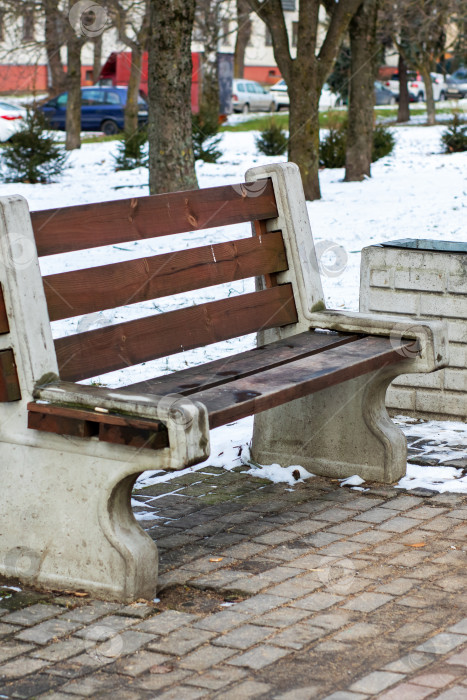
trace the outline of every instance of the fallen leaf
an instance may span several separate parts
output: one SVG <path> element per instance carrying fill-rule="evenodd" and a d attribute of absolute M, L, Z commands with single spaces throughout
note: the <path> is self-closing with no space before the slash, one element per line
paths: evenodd
<path fill-rule="evenodd" d="M 213 557 L 209 559 L 209 561 L 214 563 L 215 562 L 221 562 L 223 559 L 223 557 Z"/>
<path fill-rule="evenodd" d="M 420 548 L 426 546 L 426 543 L 419 543 L 407 544 L 406 542 L 405 546 L 416 548 Z"/>

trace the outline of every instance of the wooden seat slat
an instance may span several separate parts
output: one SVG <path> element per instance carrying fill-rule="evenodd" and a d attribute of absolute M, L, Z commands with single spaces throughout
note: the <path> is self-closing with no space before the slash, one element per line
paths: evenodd
<path fill-rule="evenodd" d="M 287 270 L 287 262 L 281 231 L 268 234 L 191 249 L 97 267 L 45 276 L 43 280 L 49 315 L 51 321 L 144 301 L 255 276 Z M 0 333 L 1 329 L 1 311 L 0 307 Z"/>
<path fill-rule="evenodd" d="M 413 346 L 414 341 L 401 341 L 396 345 L 390 338 L 372 337 L 365 337 L 356 341 L 304 358 L 210 389 L 193 393 L 191 398 L 204 404 L 208 410 L 211 429 L 262 411 L 279 406 L 288 402 L 395 363 L 405 361 L 407 353 L 400 349 L 406 346 Z"/>
<path fill-rule="evenodd" d="M 255 332 L 259 330 L 296 323 L 297 314 L 291 283 L 264 290 L 206 303 L 60 338 L 54 341 L 61 380 L 76 381 L 187 350 Z"/>
<path fill-rule="evenodd" d="M 191 191 L 170 193 L 102 203 L 90 204 L 32 212 L 31 217 L 39 256 L 55 254 L 197 230 L 277 217 L 277 210 L 272 182 L 269 178 L 253 183 L 244 183 Z"/>
<path fill-rule="evenodd" d="M 171 374 L 130 385 L 125 388 L 135 392 L 140 392 L 165 395 L 170 394 L 179 394 L 188 396 L 202 390 L 206 390 L 253 374 L 279 366 L 300 358 L 305 357 L 357 340 L 362 336 L 338 333 L 324 333 L 312 331 L 302 333 L 228 357 L 224 358 L 176 372 Z"/>

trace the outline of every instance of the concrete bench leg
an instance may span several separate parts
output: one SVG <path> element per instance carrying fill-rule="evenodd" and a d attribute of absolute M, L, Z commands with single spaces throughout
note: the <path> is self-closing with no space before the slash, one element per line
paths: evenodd
<path fill-rule="evenodd" d="M 152 599 L 156 593 L 158 558 L 156 545 L 137 523 L 131 510 L 131 492 L 136 476 L 133 469 L 116 465 L 115 461 L 83 455 L 2 443 L 1 448 L 2 499 L 0 514 L 0 573 L 34 585 L 62 590 L 85 590 L 98 597 L 123 601 L 130 601 L 140 597 Z"/>
<path fill-rule="evenodd" d="M 385 397 L 387 386 L 400 373 L 389 368 L 373 372 L 257 415 L 255 419 L 252 452 L 253 459 L 262 464 L 278 463 L 283 466 L 300 465 L 315 474 L 338 478 L 346 477 L 357 474 L 366 480 L 373 480 L 388 483 L 396 481 L 406 473 L 406 439 L 402 432 L 390 419 L 385 407 Z"/>

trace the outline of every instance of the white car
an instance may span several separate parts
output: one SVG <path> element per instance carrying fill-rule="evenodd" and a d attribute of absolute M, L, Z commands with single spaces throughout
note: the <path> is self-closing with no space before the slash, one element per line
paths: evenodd
<path fill-rule="evenodd" d="M 232 103 L 233 111 L 246 113 L 260 111 L 269 111 L 271 112 L 276 110 L 276 103 L 273 95 L 260 84 L 254 81 L 242 79 L 234 79 L 232 90 Z"/>
<path fill-rule="evenodd" d="M 26 110 L 10 103 L 2 101 L 0 101 L 0 142 L 8 141 L 14 133 L 16 133 L 21 127 L 26 116 Z"/>
<path fill-rule="evenodd" d="M 423 102 L 426 98 L 425 85 L 419 73 L 408 72 L 408 84 L 409 98 L 410 102 Z M 434 101 L 444 100 L 446 97 L 447 84 L 444 75 L 432 72 L 431 75 Z M 398 73 L 394 73 L 391 79 L 385 81 L 384 84 L 398 99 L 399 95 L 399 78 Z"/>
<path fill-rule="evenodd" d="M 269 93 L 274 96 L 277 112 L 283 107 L 288 109 L 290 104 L 287 90 L 287 86 L 284 79 L 282 79 L 272 86 Z M 322 87 L 319 104 L 319 109 L 323 109 L 334 108 L 338 106 L 340 102 L 340 97 L 332 91 L 327 83 Z"/>

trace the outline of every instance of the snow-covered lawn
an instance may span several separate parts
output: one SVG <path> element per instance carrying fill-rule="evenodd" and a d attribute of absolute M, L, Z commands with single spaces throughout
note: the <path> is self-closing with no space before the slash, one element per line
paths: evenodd
<path fill-rule="evenodd" d="M 322 199 L 308 204 L 310 218 L 320 260 L 327 307 L 358 310 L 360 252 L 363 247 L 374 243 L 409 237 L 467 241 L 467 153 L 447 155 L 441 153 L 440 136 L 445 127 L 406 126 L 395 129 L 396 147 L 393 154 L 373 164 L 372 178 L 360 183 L 343 183 L 343 170 L 323 170 L 320 176 Z M 33 210 L 131 197 L 148 194 L 147 170 L 114 173 L 112 155 L 116 149 L 116 142 L 87 144 L 70 156 L 70 166 L 59 182 L 48 185 L 0 184 L 0 194 L 23 194 Z M 68 255 L 52 256 L 42 261 L 43 273 L 91 266 L 217 242 L 230 238 L 225 231 L 211 229 L 203 231 L 133 243 Z M 255 132 L 225 132 L 222 141 L 223 156 L 217 164 L 198 163 L 198 179 L 201 187 L 241 182 L 248 167 L 270 162 L 280 162 L 284 157 L 268 158 L 255 152 Z M 124 372 L 126 384 L 252 347 L 255 338 L 249 336 L 170 357 L 168 361 L 155 361 Z M 105 312 L 53 324 L 56 338 L 79 326 L 81 330 L 168 310 L 192 303 L 193 294 L 181 294 L 174 297 L 120 308 L 115 312 Z M 208 463 L 232 468 L 247 456 L 253 420 L 247 419 L 212 432 L 212 457 Z M 463 424 L 435 423 L 416 425 L 409 421 L 401 421 L 406 432 L 435 439 L 433 452 L 446 452 L 452 446 L 467 445 L 467 426 Z M 442 481 L 431 488 L 467 491 L 467 484 L 447 467 L 431 476 L 428 471 L 415 473 L 411 465 L 409 475 L 416 476 L 417 485 Z M 201 298 L 205 301 L 253 290 L 252 281 L 242 281 L 203 290 Z M 123 385 L 123 373 L 116 372 L 99 379 L 113 386 Z M 249 226 L 230 227 L 234 238 L 250 235 Z M 145 474 L 140 481 L 171 478 L 168 474 L 156 477 Z M 277 470 L 269 472 L 271 478 L 278 479 Z M 405 488 L 416 482 L 404 480 Z"/>

